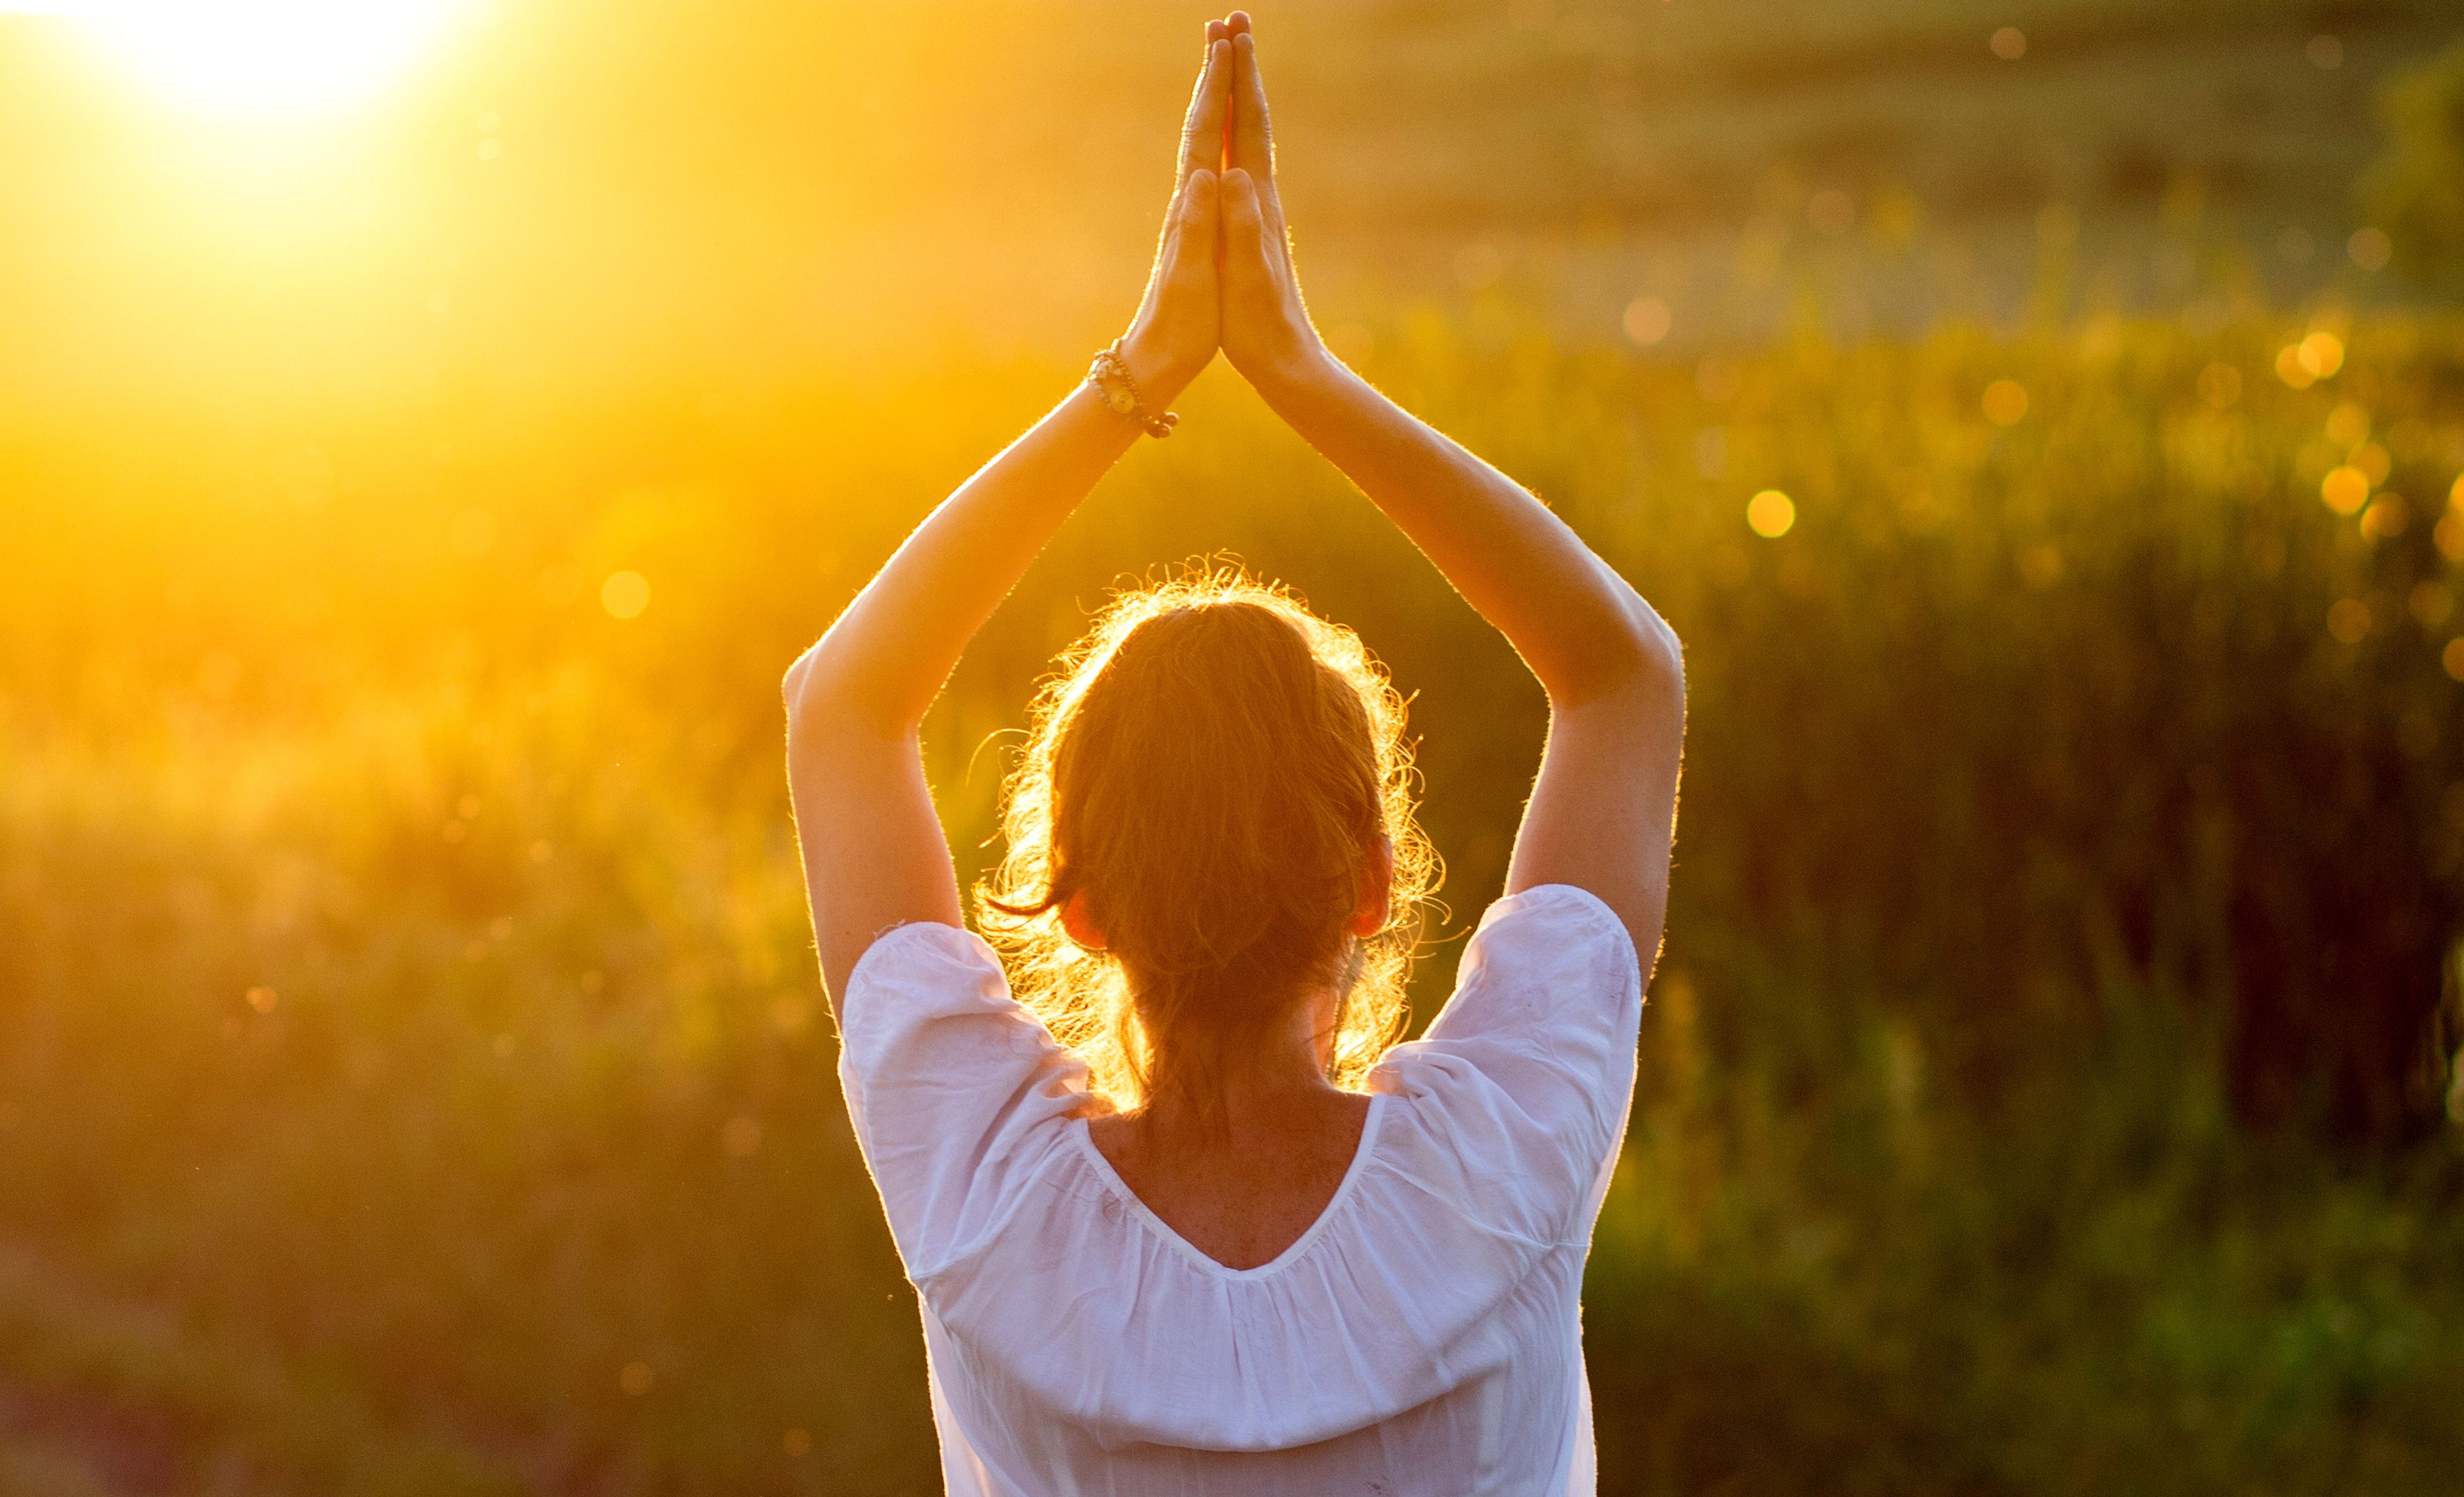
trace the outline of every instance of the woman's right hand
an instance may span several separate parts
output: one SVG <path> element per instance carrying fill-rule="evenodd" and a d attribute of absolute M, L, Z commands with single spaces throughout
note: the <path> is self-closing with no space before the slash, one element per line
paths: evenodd
<path fill-rule="evenodd" d="M 1221 180 L 1221 348 L 1234 366 L 1265 395 L 1288 386 L 1325 363 L 1331 358 L 1308 316 L 1297 280 L 1273 167 L 1273 140 L 1250 22 L 1245 12 L 1236 11 L 1227 19 L 1231 55 L 1229 161 Z"/>

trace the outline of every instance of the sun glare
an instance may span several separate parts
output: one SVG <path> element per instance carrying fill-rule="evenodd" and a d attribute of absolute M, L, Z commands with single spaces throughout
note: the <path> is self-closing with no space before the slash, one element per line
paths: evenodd
<path fill-rule="evenodd" d="M 235 118 L 289 117 L 338 112 L 381 96 L 436 39 L 463 0 L 88 0 L 33 7 L 70 15 L 93 30 L 110 53 L 166 97 L 198 112 Z"/>

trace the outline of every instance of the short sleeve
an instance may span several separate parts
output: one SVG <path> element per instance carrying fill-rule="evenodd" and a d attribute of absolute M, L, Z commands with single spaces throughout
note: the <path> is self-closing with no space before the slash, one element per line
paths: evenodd
<path fill-rule="evenodd" d="M 1471 1174 L 1486 1181 L 1498 1212 L 1521 1230 L 1557 1238 L 1587 1236 L 1624 1131 L 1635 1083 L 1642 982 L 1636 949 L 1623 921 L 1598 897 L 1573 885 L 1545 885 L 1498 900 L 1485 912 L 1463 957 L 1455 993 L 1420 1039 L 1396 1047 L 1381 1061 L 1372 1086 L 1415 1094 L 1442 1119 Z"/>
<path fill-rule="evenodd" d="M 870 944 L 851 973 L 841 1006 L 840 1075 L 855 1134 L 880 1194 L 908 1277 L 919 1281 L 966 1252 L 1003 1221 L 1031 1180 L 1034 1157 L 1056 1141 L 1052 1124 L 1080 1111 L 1086 1103 L 1087 1068 L 1010 994 L 998 958 L 978 936 L 950 926 L 922 921 L 894 928 Z"/>

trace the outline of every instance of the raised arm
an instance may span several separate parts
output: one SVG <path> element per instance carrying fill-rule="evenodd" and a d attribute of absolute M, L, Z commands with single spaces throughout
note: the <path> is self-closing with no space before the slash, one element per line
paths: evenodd
<path fill-rule="evenodd" d="M 1064 520 L 1140 432 L 1084 384 L 938 505 L 785 676 L 790 789 L 825 986 L 834 1013 L 856 959 L 884 929 L 913 920 L 959 925 L 963 915 L 953 866 L 923 774 L 918 727 L 966 645 Z M 1121 348 L 1146 406 L 1158 411 L 1204 368 L 1218 347 L 1217 241 L 1221 142 L 1231 65 L 1225 24 L 1209 23 L 1207 54 L 1184 125 L 1177 185 L 1142 304 Z"/>
<path fill-rule="evenodd" d="M 1658 947 L 1664 912 L 1683 732 L 1683 683 L 1678 640 L 1651 606 L 1537 498 L 1495 469 L 1388 400 L 1329 353 L 1309 322 L 1299 290 L 1273 170 L 1272 134 L 1248 19 L 1234 13 L 1230 158 L 1223 181 L 1222 345 L 1227 357 L 1278 413 L 1392 517 L 1475 609 L 1504 633 L 1547 691 L 1551 719 L 1539 775 L 1515 842 L 1507 891 L 1564 882 L 1594 892 L 1624 919 L 1648 968 Z"/>

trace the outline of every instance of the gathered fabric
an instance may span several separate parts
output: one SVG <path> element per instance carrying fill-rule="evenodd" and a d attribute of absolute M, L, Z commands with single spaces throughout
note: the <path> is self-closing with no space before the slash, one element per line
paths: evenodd
<path fill-rule="evenodd" d="M 1639 956 L 1621 920 L 1586 890 L 1549 884 L 1491 904 L 1465 949 L 1455 992 L 1421 1039 L 1393 1047 L 1369 1075 L 1370 1105 L 1353 1162 L 1318 1220 L 1269 1264 L 1234 1270 L 1200 1253 L 1139 1201 L 1091 1142 L 1086 1065 L 1010 995 L 997 957 L 974 934 L 930 922 L 896 927 L 866 950 L 843 995 L 841 1075 L 854 1128 L 921 1307 L 933 1409 L 952 1497 L 1230 1497 L 1268 1493 L 1591 1493 L 1595 1486 L 1591 1408 L 1580 1340 L 1579 1291 L 1588 1244 L 1628 1120 L 1642 994 Z"/>

